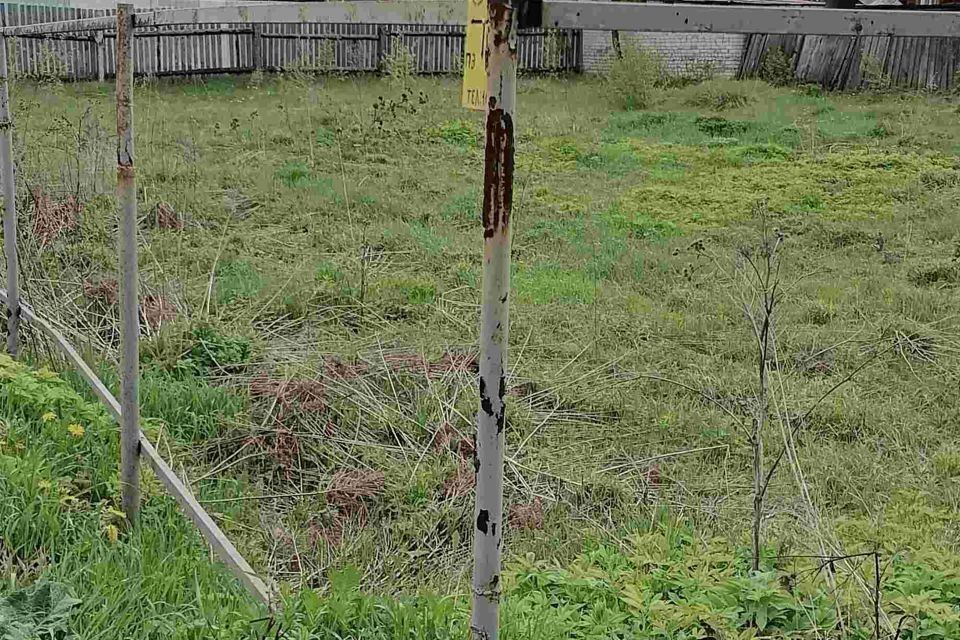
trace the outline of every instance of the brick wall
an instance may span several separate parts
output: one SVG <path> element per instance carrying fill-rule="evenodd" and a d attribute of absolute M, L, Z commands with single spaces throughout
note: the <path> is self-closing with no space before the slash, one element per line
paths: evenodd
<path fill-rule="evenodd" d="M 621 45 L 636 44 L 660 54 L 671 73 L 682 73 L 688 69 L 708 63 L 716 74 L 724 76 L 736 75 L 746 44 L 747 36 L 741 34 L 626 32 L 620 32 Z M 583 31 L 583 69 L 589 73 L 601 73 L 607 68 L 612 52 L 611 33 L 604 31 Z"/>

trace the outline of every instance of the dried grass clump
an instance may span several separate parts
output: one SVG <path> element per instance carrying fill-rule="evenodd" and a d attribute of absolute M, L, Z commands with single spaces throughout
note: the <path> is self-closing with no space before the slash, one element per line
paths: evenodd
<path fill-rule="evenodd" d="M 444 481 L 441 488 L 442 494 L 445 499 L 457 499 L 469 494 L 473 491 L 475 484 L 475 471 L 470 463 L 462 460 L 460 464 Z"/>
<path fill-rule="evenodd" d="M 158 330 L 164 322 L 167 322 L 176 318 L 176 311 L 172 304 L 162 297 L 154 294 L 148 294 L 141 300 L 140 307 L 141 316 L 145 325 L 152 331 Z"/>
<path fill-rule="evenodd" d="M 374 470 L 344 470 L 336 473 L 331 481 L 330 487 L 326 494 L 327 503 L 337 506 L 338 509 L 354 513 L 365 511 L 363 501 L 381 494 L 385 485 L 385 477 L 382 472 Z"/>
<path fill-rule="evenodd" d="M 82 210 L 82 206 L 73 195 L 69 195 L 65 200 L 58 202 L 54 200 L 39 187 L 35 187 L 30 190 L 33 201 L 33 235 L 38 241 L 41 248 L 60 237 L 65 231 L 74 231 L 79 225 L 79 215 Z"/>
<path fill-rule="evenodd" d="M 437 453 L 452 453 L 458 458 L 462 460 L 467 460 L 472 459 L 475 451 L 474 445 L 471 439 L 466 437 L 450 423 L 446 423 L 435 431 L 433 442 L 433 450 Z"/>
<path fill-rule="evenodd" d="M 159 202 L 154 209 L 154 221 L 157 228 L 162 230 L 179 231 L 184 228 L 184 221 L 182 217 L 169 203 L 163 202 Z"/>
<path fill-rule="evenodd" d="M 82 285 L 83 294 L 88 300 L 101 302 L 108 306 L 113 306 L 117 304 L 119 300 L 119 288 L 117 280 L 112 278 L 107 278 L 95 283 L 89 280 L 85 280 Z"/>
<path fill-rule="evenodd" d="M 544 512 L 542 500 L 539 496 L 529 503 L 521 503 L 510 505 L 508 512 L 508 523 L 513 528 L 523 530 L 539 530 L 543 528 L 544 524 Z"/>
<path fill-rule="evenodd" d="M 253 397 L 275 400 L 279 409 L 277 416 L 280 421 L 293 411 L 316 412 L 323 411 L 327 407 L 325 399 L 326 395 L 324 383 L 320 380 L 310 379 L 277 379 L 261 374 L 253 379 L 250 385 L 250 392 Z"/>

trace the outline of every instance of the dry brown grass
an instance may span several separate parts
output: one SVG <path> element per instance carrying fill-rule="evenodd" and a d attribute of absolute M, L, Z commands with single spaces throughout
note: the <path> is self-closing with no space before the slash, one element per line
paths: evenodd
<path fill-rule="evenodd" d="M 475 484 L 475 472 L 472 466 L 469 462 L 464 460 L 460 464 L 444 481 L 441 488 L 444 499 L 455 499 L 463 497 L 469 494 L 473 491 Z"/>
<path fill-rule="evenodd" d="M 385 477 L 382 472 L 374 470 L 357 470 L 353 469 L 338 471 L 332 479 L 326 495 L 327 504 L 337 507 L 329 526 L 311 526 L 310 535 L 315 542 L 321 539 L 333 546 L 339 546 L 343 541 L 347 525 L 354 520 L 359 527 L 365 526 L 368 520 L 369 514 L 366 502 L 373 498 L 382 494 L 385 486 Z"/>
<path fill-rule="evenodd" d="M 328 504 L 336 505 L 338 509 L 350 512 L 358 512 L 363 506 L 363 501 L 382 494 L 385 484 L 385 477 L 383 472 L 374 470 L 343 470 L 336 473 L 331 481 L 330 487 L 326 495 Z"/>
<path fill-rule="evenodd" d="M 169 203 L 163 202 L 159 202 L 154 209 L 154 221 L 157 228 L 163 230 L 181 231 L 184 227 L 184 221 L 182 217 Z"/>
<path fill-rule="evenodd" d="M 509 506 L 508 513 L 508 522 L 510 527 L 521 530 L 539 530 L 543 528 L 544 522 L 544 510 L 542 500 L 538 495 L 531 502 L 525 503 L 516 503 Z"/>
<path fill-rule="evenodd" d="M 61 201 L 56 201 L 47 194 L 39 187 L 31 187 L 32 205 L 32 228 L 33 234 L 41 248 L 60 237 L 64 232 L 76 230 L 79 225 L 79 216 L 82 210 L 82 206 L 72 194 Z"/>
<path fill-rule="evenodd" d="M 117 304 L 119 299 L 119 288 L 117 280 L 113 278 L 107 278 L 95 283 L 90 280 L 85 280 L 82 285 L 83 294 L 88 300 L 101 302 L 108 306 L 113 306 Z"/>
<path fill-rule="evenodd" d="M 452 425 L 449 423 L 445 423 L 435 432 L 433 443 L 433 450 L 437 453 L 452 453 L 457 457 L 463 460 L 467 460 L 472 459 L 475 449 L 474 445 L 471 438 L 465 436 Z"/>
<path fill-rule="evenodd" d="M 152 331 L 159 330 L 164 323 L 173 320 L 177 314 L 175 308 L 165 299 L 159 295 L 149 294 L 142 298 L 140 305 L 140 311 L 142 319 L 147 328 Z"/>
<path fill-rule="evenodd" d="M 326 395 L 324 383 L 320 380 L 302 378 L 298 379 L 277 379 L 260 374 L 251 381 L 249 389 L 252 397 L 262 399 L 275 400 L 277 406 L 276 419 L 281 422 L 293 411 L 318 412 L 325 410 L 327 406 L 325 399 Z"/>

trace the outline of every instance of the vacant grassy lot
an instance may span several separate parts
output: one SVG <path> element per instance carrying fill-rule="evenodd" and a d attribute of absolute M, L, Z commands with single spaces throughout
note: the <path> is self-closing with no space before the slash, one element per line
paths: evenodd
<path fill-rule="evenodd" d="M 960 637 L 960 388 L 960 131 L 957 100 L 927 96 L 836 96 L 751 82 L 714 81 L 664 90 L 648 111 L 613 109 L 599 80 L 524 78 L 520 82 L 506 481 L 511 506 L 504 632 L 511 638 L 869 638 L 875 633 L 874 557 L 880 553 L 880 634 L 903 638 Z M 279 623 L 268 620 L 215 563 L 151 478 L 141 532 L 116 538 L 116 434 L 106 417 L 52 374 L 0 361 L 0 570 L 0 627 L 32 607 L 83 638 L 229 638 L 278 634 L 277 623 L 292 638 L 464 638 L 472 529 L 472 448 L 480 263 L 481 116 L 459 109 L 454 79 L 419 79 L 404 85 L 368 78 L 293 77 L 144 82 L 135 97 L 145 323 L 143 409 L 147 429 L 259 571 L 281 582 L 288 606 Z M 106 380 L 118 342 L 111 86 L 20 84 L 13 88 L 29 300 L 100 354 Z M 785 451 L 765 498 L 763 572 L 748 572 L 753 473 L 748 434 L 759 394 L 757 345 L 742 307 L 750 298 L 748 257 L 760 256 L 764 225 L 781 243 L 766 466 Z M 857 556 L 824 563 L 816 555 Z"/>

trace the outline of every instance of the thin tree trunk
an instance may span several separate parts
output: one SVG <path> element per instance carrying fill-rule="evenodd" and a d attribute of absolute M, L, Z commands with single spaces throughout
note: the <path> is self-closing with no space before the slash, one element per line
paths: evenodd
<path fill-rule="evenodd" d="M 762 433 L 764 420 L 761 416 L 762 410 L 758 409 L 758 414 L 754 421 L 754 429 L 751 437 L 753 454 L 754 496 L 751 546 L 752 554 L 752 562 L 751 566 L 753 571 L 759 571 L 761 546 L 761 527 L 762 523 L 764 491 L 763 480 L 763 452 Z"/>
<path fill-rule="evenodd" d="M 762 541 L 761 534 L 764 499 L 768 481 L 764 478 L 764 459 L 763 436 L 769 413 L 769 365 L 773 346 L 771 338 L 775 316 L 776 292 L 776 282 L 770 283 L 775 271 L 776 252 L 779 242 L 769 246 L 765 233 L 764 242 L 765 262 L 763 275 L 759 277 L 758 286 L 762 288 L 761 294 L 762 306 L 758 339 L 759 347 L 759 384 L 756 414 L 754 419 L 751 440 L 753 456 L 754 494 L 752 533 L 751 540 L 752 560 L 751 564 L 753 571 L 759 571 Z"/>
<path fill-rule="evenodd" d="M 510 0 L 489 0 L 489 19 L 486 62 L 488 78 L 483 208 L 482 213 L 484 238 L 479 390 L 480 406 L 477 416 L 475 465 L 476 483 L 475 534 L 471 636 L 476 640 L 494 640 L 498 637 L 501 555 L 503 532 L 503 460 L 505 413 L 505 388 L 509 319 L 510 260 L 510 219 L 512 207 L 514 161 L 514 113 L 516 98 L 516 14 Z"/>

